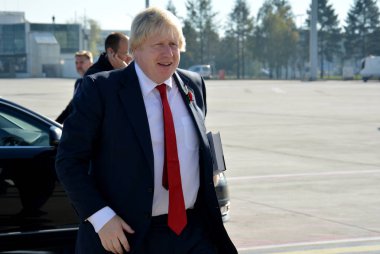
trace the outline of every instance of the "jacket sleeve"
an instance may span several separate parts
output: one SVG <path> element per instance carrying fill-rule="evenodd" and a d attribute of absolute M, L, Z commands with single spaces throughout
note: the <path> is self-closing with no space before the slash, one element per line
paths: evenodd
<path fill-rule="evenodd" d="M 62 135 L 58 149 L 56 159 L 56 168 L 57 176 L 67 193 L 79 216 L 83 221 L 94 213 L 107 205 L 101 196 L 96 187 L 95 181 L 89 173 L 91 156 L 96 148 L 96 141 L 102 120 L 102 115 L 103 109 L 101 96 L 94 78 L 90 76 L 84 79 L 80 89 L 80 93 L 76 93 L 72 101 L 72 112 L 65 121 Z"/>
<path fill-rule="evenodd" d="M 72 110 L 72 101 L 70 101 L 68 105 L 66 107 L 56 119 L 55 121 L 61 124 L 63 124 L 66 119 L 69 115 Z"/>

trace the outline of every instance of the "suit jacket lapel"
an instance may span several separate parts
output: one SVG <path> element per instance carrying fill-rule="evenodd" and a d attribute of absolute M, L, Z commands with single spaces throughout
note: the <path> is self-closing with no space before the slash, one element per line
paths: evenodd
<path fill-rule="evenodd" d="M 141 90 L 133 62 L 124 70 L 125 76 L 125 80 L 119 92 L 119 95 L 124 108 L 130 121 L 133 126 L 137 136 L 148 162 L 150 170 L 153 177 L 154 173 L 154 164 L 153 151 L 148 120 Z"/>
<path fill-rule="evenodd" d="M 184 82 L 180 77 L 176 71 L 173 76 L 178 86 L 180 92 L 187 108 L 194 122 L 198 133 L 200 137 L 203 142 L 202 143 L 208 147 L 209 147 L 207 138 L 206 133 L 206 128 L 204 122 L 204 117 L 201 109 L 198 110 L 195 101 L 190 101 L 188 96 L 189 90 L 187 86 Z M 193 92 L 193 96 L 195 97 L 195 95 Z"/>

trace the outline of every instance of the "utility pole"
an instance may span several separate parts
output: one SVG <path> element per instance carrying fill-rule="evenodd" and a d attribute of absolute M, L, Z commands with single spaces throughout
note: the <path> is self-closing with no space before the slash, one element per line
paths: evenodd
<path fill-rule="evenodd" d="M 148 8 L 149 6 L 149 0 L 144 1 L 146 2 L 145 7 Z"/>
<path fill-rule="evenodd" d="M 318 35 L 317 31 L 318 11 L 318 0 L 312 0 L 311 14 L 310 31 L 309 57 L 310 63 L 310 78 L 309 76 L 310 81 L 314 81 L 317 79 L 318 53 Z"/>

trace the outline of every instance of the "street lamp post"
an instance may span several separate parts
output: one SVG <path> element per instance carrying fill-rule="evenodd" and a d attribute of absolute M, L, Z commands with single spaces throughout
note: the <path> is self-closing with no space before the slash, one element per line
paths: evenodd
<path fill-rule="evenodd" d="M 317 13 L 318 5 L 318 0 L 312 0 L 311 14 L 310 31 L 310 49 L 309 53 L 310 67 L 310 81 L 313 81 L 317 79 L 317 73 L 318 53 L 318 36 L 317 29 L 318 11 Z"/>

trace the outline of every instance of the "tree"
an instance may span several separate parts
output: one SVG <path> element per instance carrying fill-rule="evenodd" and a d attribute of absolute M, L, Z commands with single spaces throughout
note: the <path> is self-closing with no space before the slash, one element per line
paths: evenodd
<path fill-rule="evenodd" d="M 310 32 L 309 28 L 303 27 L 301 26 L 298 30 L 299 36 L 299 40 L 296 47 L 296 56 L 295 54 L 296 59 L 294 69 L 298 71 L 302 79 L 307 79 L 308 77 L 307 76 L 309 71 L 308 66 L 309 68 L 309 46 Z"/>
<path fill-rule="evenodd" d="M 187 68 L 191 66 L 192 65 L 198 64 L 197 58 L 199 57 L 198 53 L 197 33 L 195 29 L 190 23 L 191 22 L 186 20 L 184 21 L 183 32 L 184 36 L 186 40 L 186 52 L 182 53 L 181 56 L 180 67 L 183 68 Z"/>
<path fill-rule="evenodd" d="M 346 19 L 345 34 L 345 40 L 344 44 L 345 48 L 346 58 L 350 59 L 351 58 L 355 59 L 356 61 L 368 55 L 373 54 L 380 54 L 380 45 L 379 41 L 380 31 L 380 18 L 379 9 L 376 4 L 376 0 L 355 0 L 354 5 L 350 9 L 348 15 Z"/>
<path fill-rule="evenodd" d="M 332 62 L 334 57 L 340 54 L 340 43 L 341 41 L 340 36 L 340 32 L 338 16 L 335 12 L 332 5 L 328 3 L 328 0 L 318 0 L 318 19 L 317 23 L 318 31 L 318 52 L 320 67 L 320 77 L 323 78 L 324 76 L 324 66 L 325 60 Z M 307 12 L 309 17 L 306 21 L 309 28 L 310 27 L 311 13 L 311 5 Z M 307 46 L 309 44 L 309 37 L 306 37 Z"/>
<path fill-rule="evenodd" d="M 245 69 L 246 55 L 250 53 L 247 49 L 247 40 L 249 36 L 253 34 L 253 19 L 250 15 L 250 12 L 246 2 L 246 0 L 236 0 L 235 5 L 233 9 L 229 15 L 229 19 L 227 25 L 227 29 L 226 31 L 232 42 L 234 46 L 235 52 L 233 60 L 236 64 L 236 76 L 238 79 L 242 76 L 244 79 L 245 73 Z"/>
<path fill-rule="evenodd" d="M 173 3 L 172 0 L 169 0 L 167 4 L 167 5 L 166 9 L 171 12 L 176 16 L 177 16 L 177 12 L 176 8 Z"/>
<path fill-rule="evenodd" d="M 235 45 L 235 38 L 228 34 L 223 38 L 221 40 L 219 46 L 219 54 L 217 54 L 215 60 L 216 64 L 218 67 L 218 69 L 222 69 L 226 72 L 224 73 L 228 75 L 236 74 L 236 56 L 235 51 L 231 50 L 231 45 Z"/>
<path fill-rule="evenodd" d="M 100 36 L 101 29 L 97 21 L 93 19 L 89 19 L 90 30 L 89 39 L 89 49 L 94 55 L 98 55 L 99 54 L 97 46 L 101 39 Z"/>
<path fill-rule="evenodd" d="M 269 70 L 269 77 L 273 79 L 274 73 L 278 79 L 282 76 L 282 71 L 284 68 L 286 72 L 286 76 L 288 76 L 288 68 L 292 61 L 295 61 L 295 55 L 298 38 L 298 34 L 291 9 L 291 8 L 287 0 L 266 0 L 260 9 L 257 18 L 257 24 L 255 32 L 255 38 L 256 42 L 255 53 L 261 61 Z"/>
<path fill-rule="evenodd" d="M 187 39 L 191 36 L 196 36 L 190 40 L 189 39 L 188 47 L 196 51 L 192 52 L 194 59 L 199 60 L 198 64 L 209 64 L 215 62 L 215 56 L 217 53 L 217 46 L 219 43 L 219 38 L 214 20 L 216 13 L 212 11 L 211 0 L 187 0 L 186 5 L 187 13 L 187 17 L 184 22 L 185 24 L 184 34 Z M 191 32 L 191 35 L 187 34 L 187 32 Z M 192 42 L 196 45 L 191 45 Z"/>

